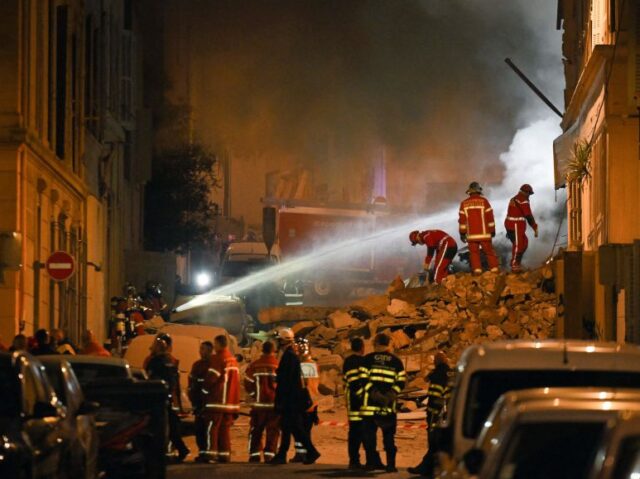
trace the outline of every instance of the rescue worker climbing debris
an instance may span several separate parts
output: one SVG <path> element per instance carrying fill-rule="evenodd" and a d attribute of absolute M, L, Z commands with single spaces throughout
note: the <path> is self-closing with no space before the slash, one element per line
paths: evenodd
<path fill-rule="evenodd" d="M 509 202 L 506 218 L 504 224 L 507 234 L 507 236 L 512 243 L 512 256 L 510 265 L 512 272 L 520 272 L 522 259 L 528 247 L 528 239 L 526 234 L 527 222 L 533 230 L 535 237 L 538 238 L 538 226 L 532 214 L 529 198 L 534 194 L 533 188 L 528 184 L 523 184 L 518 193 Z"/>
<path fill-rule="evenodd" d="M 321 455 L 314 446 L 305 426 L 305 420 L 308 410 L 313 404 L 309 392 L 305 387 L 302 374 L 301 363 L 294 349 L 294 332 L 289 328 L 280 328 L 277 333 L 277 337 L 282 354 L 277 371 L 277 382 L 275 398 L 275 409 L 281 416 L 281 443 L 278 452 L 269 463 L 273 465 L 286 464 L 291 435 L 305 448 L 307 452 L 304 464 L 313 464 Z"/>
<path fill-rule="evenodd" d="M 435 458 L 440 440 L 438 436 L 442 431 L 434 426 L 446 411 L 446 407 L 451 394 L 450 378 L 451 372 L 446 355 L 440 351 L 434 357 L 434 361 L 435 369 L 425 378 L 428 384 L 427 397 L 427 418 L 428 450 L 421 462 L 418 466 L 408 468 L 408 473 L 430 477 L 433 475 L 435 467 Z"/>
<path fill-rule="evenodd" d="M 390 337 L 380 332 L 374 339 L 374 352 L 365 356 L 362 371 L 362 378 L 365 384 L 362 390 L 357 393 L 364 395 L 361 411 L 364 417 L 364 441 L 366 456 L 365 469 L 370 471 L 383 469 L 389 472 L 396 472 L 396 456 L 395 435 L 397 427 L 397 419 L 396 410 L 398 394 L 403 390 L 406 380 L 406 373 L 402 362 L 398 357 L 391 353 L 390 342 Z M 379 427 L 382 432 L 384 449 L 386 454 L 387 463 L 384 467 L 377 451 L 375 438 Z"/>
<path fill-rule="evenodd" d="M 364 364 L 364 342 L 360 337 L 356 337 L 351 340 L 351 348 L 352 354 L 345 359 L 343 366 L 343 377 L 345 384 L 345 396 L 348 414 L 348 422 L 349 426 L 348 437 L 348 446 L 349 464 L 348 468 L 351 470 L 357 470 L 363 468 L 360 459 L 360 449 L 364 442 L 363 419 L 361 410 L 362 402 L 362 394 L 358 394 L 359 390 L 363 389 L 365 384 L 362 375 Z"/>
<path fill-rule="evenodd" d="M 193 363 L 189 376 L 188 391 L 188 395 L 192 405 L 195 419 L 195 437 L 199 452 L 195 460 L 197 462 L 208 462 L 209 440 L 207 429 L 207 421 L 204 412 L 205 407 L 204 382 L 207 375 L 213 351 L 213 344 L 209 341 L 205 341 L 200 344 L 199 355 L 200 353 L 200 359 Z"/>
<path fill-rule="evenodd" d="M 280 432 L 279 415 L 275 412 L 274 405 L 276 386 L 276 373 L 278 366 L 278 361 L 274 353 L 274 346 L 272 342 L 266 341 L 262 346 L 262 356 L 250 364 L 246 370 L 244 379 L 245 389 L 251 399 L 251 413 L 249 439 L 249 462 L 259 463 L 263 454 L 265 463 L 269 461 L 274 457 L 277 450 L 279 436 Z M 263 448 L 262 437 L 264 433 L 265 441 Z"/>
<path fill-rule="evenodd" d="M 439 284 L 449 273 L 448 268 L 457 253 L 458 249 L 456 241 L 444 231 L 435 229 L 437 230 L 415 231 L 411 232 L 409 238 L 412 246 L 419 245 L 423 245 L 427 246 L 427 255 L 424 262 L 424 271 L 429 273 L 430 279 Z M 431 268 L 432 259 L 434 263 L 432 270 Z"/>
<path fill-rule="evenodd" d="M 489 268 L 492 272 L 499 272 L 499 264 L 497 256 L 493 248 L 492 239 L 495 235 L 495 223 L 493 209 L 488 201 L 482 194 L 483 189 L 478 182 L 472 182 L 466 192 L 470 196 L 461 202 L 459 210 L 459 229 L 460 237 L 463 243 L 468 243 L 471 268 L 474 274 L 482 274 L 482 264 L 480 254 L 480 249 L 484 252 Z"/>
<path fill-rule="evenodd" d="M 237 360 L 228 348 L 228 338 L 224 335 L 218 335 L 213 342 L 215 353 L 211 358 L 207 375 L 204 382 L 204 386 L 206 401 L 204 413 L 207 421 L 207 429 L 209 433 L 209 441 L 206 457 L 211 461 L 215 460 L 220 463 L 229 463 L 231 458 L 231 448 L 230 429 L 239 412 L 240 394 L 239 372 Z"/>

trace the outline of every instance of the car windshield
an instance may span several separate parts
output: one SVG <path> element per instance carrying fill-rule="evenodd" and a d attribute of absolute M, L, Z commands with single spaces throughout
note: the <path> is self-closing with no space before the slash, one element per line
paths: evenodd
<path fill-rule="evenodd" d="M 617 460 L 614 473 L 611 477 L 622 479 L 635 479 L 640 478 L 640 436 L 632 436 L 624 439 L 617 454 Z"/>
<path fill-rule="evenodd" d="M 640 388 L 640 373 L 616 371 L 580 371 L 558 370 L 495 370 L 475 372 L 470 380 L 463 422 L 463 432 L 466 438 L 476 438 L 497 399 L 507 391 L 541 387 L 617 387 Z"/>
<path fill-rule="evenodd" d="M 244 319 L 244 315 L 242 306 L 240 302 L 223 302 L 219 303 L 211 303 L 203 306 L 197 310 L 194 314 L 182 319 L 176 320 L 175 323 L 182 324 L 199 324 L 219 326 L 224 327 L 228 322 L 241 324 Z"/>
<path fill-rule="evenodd" d="M 223 263 L 222 274 L 223 277 L 229 277 L 238 278 L 250 275 L 267 267 L 276 263 L 275 257 L 272 257 L 270 262 L 266 256 L 262 257 L 244 258 L 240 260 L 228 259 Z"/>
<path fill-rule="evenodd" d="M 110 364 L 87 363 L 73 362 L 72 367 L 82 387 L 105 379 L 114 379 L 129 378 L 129 371 L 123 366 Z"/>
<path fill-rule="evenodd" d="M 18 415 L 20 408 L 19 403 L 20 397 L 19 384 L 10 360 L 0 362 L 0 399 L 0 417 L 14 417 Z"/>
<path fill-rule="evenodd" d="M 494 479 L 582 479 L 587 476 L 593 462 L 605 428 L 605 422 L 582 422 L 564 421 L 562 422 L 541 422 L 520 424 L 507 444 L 504 453 L 498 465 Z"/>

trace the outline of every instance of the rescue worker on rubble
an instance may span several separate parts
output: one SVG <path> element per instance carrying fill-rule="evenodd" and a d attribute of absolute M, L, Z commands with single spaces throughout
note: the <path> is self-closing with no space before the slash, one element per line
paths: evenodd
<path fill-rule="evenodd" d="M 313 464 L 321 455 L 314 446 L 305 426 L 305 420 L 308 410 L 313 404 L 309 392 L 306 388 L 303 378 L 300 360 L 294 349 L 294 332 L 289 328 L 280 328 L 277 333 L 277 337 L 282 353 L 277 371 L 277 382 L 275 398 L 275 410 L 281 415 L 281 443 L 278 452 L 269 463 L 274 465 L 287 464 L 287 454 L 290 444 L 290 436 L 293 435 L 295 441 L 300 443 L 306 449 L 307 454 L 303 464 Z"/>
<path fill-rule="evenodd" d="M 204 382 L 207 375 L 213 351 L 213 344 L 209 341 L 205 341 L 200 344 L 199 353 L 200 359 L 193 363 L 189 376 L 188 391 L 188 395 L 192 405 L 195 419 L 195 439 L 199 450 L 199 454 L 194 461 L 199 462 L 208 462 L 207 451 L 210 451 L 209 442 L 209 437 L 207 431 L 207 422 L 204 415 L 205 399 L 203 390 L 204 386 Z"/>
<path fill-rule="evenodd" d="M 442 230 L 428 230 L 424 231 L 412 231 L 409 237 L 412 247 L 418 244 L 427 246 L 427 255 L 424 262 L 424 271 L 429 274 L 430 280 L 439 284 L 449 273 L 448 268 L 458 251 L 457 243 L 452 237 Z M 433 259 L 434 263 L 433 269 L 429 270 Z"/>
<path fill-rule="evenodd" d="M 162 334 L 157 336 L 153 342 L 151 349 L 151 355 L 145 366 L 145 368 L 150 379 L 160 379 L 166 382 L 169 390 L 168 413 L 169 438 L 174 449 L 178 451 L 177 462 L 182 462 L 190 452 L 182 439 L 181 428 L 181 424 L 178 415 L 180 408 L 180 392 L 179 381 L 178 362 L 169 352 L 169 346 L 167 338 L 171 338 L 166 334 Z"/>
<path fill-rule="evenodd" d="M 517 195 L 512 198 L 509 202 L 507 214 L 504 224 L 507 232 L 507 236 L 512 243 L 512 249 L 511 268 L 512 272 L 520 272 L 522 259 L 528 247 L 528 239 L 526 235 L 527 222 L 533 230 L 535 237 L 538 238 L 538 226 L 533 216 L 531 209 L 529 200 L 530 196 L 534 194 L 532 187 L 528 184 L 523 184 L 520 189 Z"/>
<path fill-rule="evenodd" d="M 268 341 L 262 344 L 262 356 L 251 363 L 246 370 L 244 379 L 245 389 L 251 400 L 251 413 L 249 437 L 249 462 L 256 463 L 260 462 L 262 454 L 264 456 L 264 461 L 268 463 L 276 454 L 280 430 L 279 417 L 274 408 L 274 404 L 276 385 L 276 371 L 278 367 L 278 361 L 274 353 L 274 344 Z M 262 442 L 263 432 L 265 436 L 265 444 L 263 449 Z"/>
<path fill-rule="evenodd" d="M 312 359 L 310 351 L 309 342 L 303 338 L 296 338 L 294 346 L 294 349 L 300 360 L 304 387 L 308 392 L 310 400 L 310 405 L 305 412 L 304 417 L 304 427 L 311 441 L 311 433 L 314 424 L 319 424 L 318 409 L 317 399 L 320 397 L 319 388 L 319 375 L 316 362 Z M 304 463 L 307 455 L 307 450 L 302 443 L 294 438 L 294 444 L 295 454 L 290 462 L 295 463 Z"/>
<path fill-rule="evenodd" d="M 364 364 L 364 341 L 360 337 L 351 338 L 351 348 L 352 354 L 345 359 L 343 366 L 343 377 L 345 385 L 345 396 L 348 414 L 349 427 L 348 436 L 348 446 L 349 464 L 348 468 L 351 470 L 357 470 L 363 468 L 360 459 L 360 447 L 363 446 L 364 437 L 363 424 L 363 418 L 361 410 L 362 402 L 362 394 L 358 395 L 358 391 L 362 389 L 365 385 L 362 375 Z"/>
<path fill-rule="evenodd" d="M 493 248 L 492 239 L 495 235 L 495 223 L 493 209 L 488 201 L 482 194 L 482 188 L 478 182 L 472 182 L 466 192 L 470 196 L 461 202 L 459 210 L 459 229 L 460 237 L 463 243 L 468 243 L 471 268 L 474 274 L 482 274 L 482 266 L 480 254 L 481 249 L 485 254 L 490 271 L 499 272 L 499 264 L 497 256 Z"/>
<path fill-rule="evenodd" d="M 398 394 L 403 390 L 406 380 L 406 374 L 402 361 L 391 352 L 390 337 L 380 332 L 374 339 L 374 352 L 365 356 L 362 371 L 362 378 L 365 385 L 358 393 L 363 395 L 363 399 L 361 411 L 364 418 L 364 443 L 366 455 L 365 469 L 370 471 L 383 469 L 389 472 L 396 472 L 396 454 L 397 450 L 394 438 L 397 427 L 396 404 Z M 387 464 L 384 466 L 376 449 L 376 436 L 378 427 L 382 432 L 384 449 L 386 454 Z"/>
<path fill-rule="evenodd" d="M 429 477 L 433 475 L 435 464 L 435 455 L 438 448 L 439 434 L 440 430 L 436 429 L 435 425 L 446 411 L 446 406 L 451 394 L 450 379 L 451 369 L 448 364 L 448 360 L 446 356 L 443 352 L 439 351 L 434 357 L 434 370 L 425 378 L 428 384 L 427 397 L 427 405 L 428 449 L 419 466 L 407 468 L 409 473 Z"/>
<path fill-rule="evenodd" d="M 211 356 L 207 373 L 204 383 L 205 399 L 206 400 L 204 413 L 207 423 L 207 429 L 209 433 L 209 443 L 205 456 L 210 461 L 216 461 L 220 463 L 229 463 L 231 458 L 231 444 L 230 429 L 239 412 L 240 394 L 239 369 L 236 357 L 228 350 L 228 338 L 224 335 L 215 336 L 213 343 L 215 354 Z"/>

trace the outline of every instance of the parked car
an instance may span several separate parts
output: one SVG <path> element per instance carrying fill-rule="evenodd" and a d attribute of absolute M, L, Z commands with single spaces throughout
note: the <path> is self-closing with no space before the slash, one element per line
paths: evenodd
<path fill-rule="evenodd" d="M 640 477 L 640 415 L 637 414 L 630 417 L 626 417 L 619 420 L 608 436 L 606 443 L 598 455 L 599 460 L 596 463 L 591 473 L 588 477 L 591 479 L 635 479 Z"/>
<path fill-rule="evenodd" d="M 96 478 L 98 474 L 97 458 L 98 454 L 98 436 L 95 415 L 99 407 L 98 403 L 85 400 L 80 384 L 65 355 L 39 356 L 38 358 L 44 366 L 48 378 L 57 396 L 66 408 L 67 413 L 62 423 L 70 442 L 69 452 L 70 466 L 74 478 Z"/>
<path fill-rule="evenodd" d="M 100 406 L 96 414 L 99 439 L 98 463 L 100 471 L 105 473 L 106 477 L 121 479 L 129 478 L 162 479 L 166 473 L 165 453 L 167 445 L 167 406 L 168 394 L 166 385 L 163 381 L 147 380 L 141 381 L 134 379 L 129 363 L 125 359 L 77 355 L 66 358 L 75 371 L 87 399 L 99 402 Z"/>
<path fill-rule="evenodd" d="M 83 388 L 94 382 L 114 381 L 129 380 L 134 378 L 129 364 L 125 359 L 114 357 L 103 357 L 84 355 L 76 355 L 72 356 L 65 356 L 65 359 L 70 363 L 79 382 Z"/>
<path fill-rule="evenodd" d="M 563 479 L 584 479 L 598 462 L 598 453 L 604 443 L 611 426 L 627 415 L 640 413 L 640 391 L 626 390 L 606 390 L 559 388 L 539 388 L 535 389 L 509 392 L 500 398 L 484 425 L 475 446 L 464 455 L 464 462 L 468 473 L 477 475 L 479 479 L 499 478 L 504 479 L 527 478 Z"/>
<path fill-rule="evenodd" d="M 67 477 L 73 472 L 69 469 L 68 454 L 69 443 L 64 422 L 67 412 L 50 385 L 39 361 L 26 353 L 17 352 L 13 353 L 0 353 L 0 439 L 0 477 L 5 478 L 36 479 L 62 476 Z"/>
<path fill-rule="evenodd" d="M 545 341 L 506 341 L 472 346 L 465 351 L 458 362 L 452 396 L 447 406 L 447 416 L 438 426 L 441 437 L 440 449 L 446 451 L 457 461 L 473 446 L 494 404 L 501 395 L 509 391 L 541 387 L 566 387 L 640 388 L 640 348 L 626 345 L 580 341 L 549 340 Z"/>

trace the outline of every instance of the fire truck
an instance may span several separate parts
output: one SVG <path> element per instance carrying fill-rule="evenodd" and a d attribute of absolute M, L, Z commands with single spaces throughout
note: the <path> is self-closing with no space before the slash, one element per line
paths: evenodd
<path fill-rule="evenodd" d="M 287 201 L 283 204 L 275 205 L 276 211 L 276 237 L 283 262 L 306 255 L 327 255 L 327 262 L 323 261 L 322 266 L 305 269 L 296 279 L 289 278 L 288 284 L 303 284 L 304 304 L 312 304 L 330 300 L 334 302 L 384 292 L 392 279 L 398 275 L 404 278 L 419 270 L 421 262 L 420 254 L 405 241 L 397 240 L 391 245 L 384 241 L 360 241 L 399 222 L 399 217 L 388 212 L 385 204 L 375 204 L 363 206 L 353 205 L 315 205 L 311 203 Z M 332 254 L 332 246 L 347 242 L 352 245 L 339 255 Z"/>

